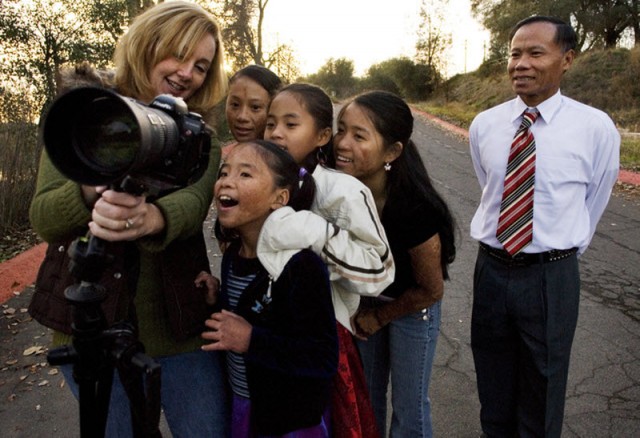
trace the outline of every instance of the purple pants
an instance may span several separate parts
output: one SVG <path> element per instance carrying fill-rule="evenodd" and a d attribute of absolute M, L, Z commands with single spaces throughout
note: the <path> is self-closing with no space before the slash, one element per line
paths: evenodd
<path fill-rule="evenodd" d="M 231 437 L 234 438 L 330 438 L 330 424 L 328 411 L 323 416 L 319 424 L 311 427 L 290 432 L 277 437 L 273 436 L 259 435 L 251 426 L 251 400 L 238 396 L 234 394 L 233 397 L 231 427 Z"/>

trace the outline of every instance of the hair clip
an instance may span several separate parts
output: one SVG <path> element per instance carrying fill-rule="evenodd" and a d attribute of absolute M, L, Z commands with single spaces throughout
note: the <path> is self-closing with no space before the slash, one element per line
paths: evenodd
<path fill-rule="evenodd" d="M 299 177 L 300 179 L 305 178 L 303 177 L 307 174 L 307 170 L 304 167 L 300 167 L 299 172 Z"/>

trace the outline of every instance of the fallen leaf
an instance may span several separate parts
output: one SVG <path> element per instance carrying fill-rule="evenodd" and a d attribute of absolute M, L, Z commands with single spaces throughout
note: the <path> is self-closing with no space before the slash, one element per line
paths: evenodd
<path fill-rule="evenodd" d="M 13 308 L 7 308 L 2 312 L 6 315 L 11 315 L 15 314 L 16 310 Z"/>
<path fill-rule="evenodd" d="M 41 354 L 45 352 L 46 351 L 45 347 L 41 346 L 33 346 L 28 348 L 23 352 L 23 356 L 27 356 L 35 354 Z"/>
<path fill-rule="evenodd" d="M 8 360 L 4 363 L 7 365 L 13 365 L 17 363 L 19 361 L 16 359 L 10 359 L 12 360 Z"/>
<path fill-rule="evenodd" d="M 44 380 L 40 382 L 39 381 L 38 386 L 40 386 L 41 387 L 49 384 L 49 381 L 48 380 Z"/>
<path fill-rule="evenodd" d="M 55 368 L 50 370 L 49 369 L 48 375 L 55 375 L 59 374 L 59 370 Z"/>

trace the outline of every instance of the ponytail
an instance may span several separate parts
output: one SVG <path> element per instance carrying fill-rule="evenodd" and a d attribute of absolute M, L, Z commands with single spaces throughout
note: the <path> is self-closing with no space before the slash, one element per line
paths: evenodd
<path fill-rule="evenodd" d="M 315 181 L 311 173 L 310 173 L 303 167 L 299 168 L 298 176 L 299 182 L 292 187 L 291 190 L 290 199 L 288 205 L 292 208 L 297 211 L 310 209 L 315 197 L 316 189 Z"/>

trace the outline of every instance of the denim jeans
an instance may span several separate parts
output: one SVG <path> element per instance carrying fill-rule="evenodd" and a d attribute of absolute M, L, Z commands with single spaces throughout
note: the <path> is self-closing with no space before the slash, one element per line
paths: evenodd
<path fill-rule="evenodd" d="M 429 392 L 429 384 L 439 331 L 441 315 L 441 301 L 422 311 L 408 315 L 393 321 L 365 341 L 357 341 L 362 358 L 366 378 L 376 419 L 381 436 L 386 436 L 387 392 L 389 377 L 391 378 L 391 390 L 392 412 L 390 437 L 432 437 L 432 431 Z"/>
<path fill-rule="evenodd" d="M 195 351 L 176 355 L 154 358 L 161 366 L 161 398 L 162 408 L 173 437 L 221 437 L 228 436 L 229 426 L 229 411 L 222 357 L 218 352 Z M 129 403 L 125 390 L 115 370 L 105 436 L 128 438 L 133 436 Z M 78 397 L 79 388 L 72 375 L 73 365 L 64 365 L 60 367 L 74 396 Z"/>

